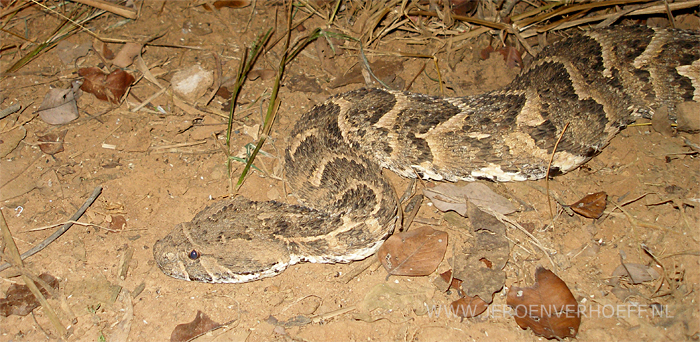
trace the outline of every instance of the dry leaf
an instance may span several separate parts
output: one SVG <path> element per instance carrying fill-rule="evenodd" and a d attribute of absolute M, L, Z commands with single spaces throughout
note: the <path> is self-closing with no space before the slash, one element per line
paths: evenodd
<path fill-rule="evenodd" d="M 293 91 L 313 93 L 320 93 L 323 91 L 321 87 L 318 83 L 315 77 L 310 77 L 303 74 L 295 75 L 289 78 L 284 84 L 289 90 Z"/>
<path fill-rule="evenodd" d="M 64 151 L 63 144 L 64 140 L 67 130 L 64 130 L 57 133 L 48 133 L 45 135 L 38 135 L 39 146 L 42 152 L 51 155 Z"/>
<path fill-rule="evenodd" d="M 453 271 L 449 270 L 440 274 L 440 277 L 445 283 L 450 282 L 448 289 L 454 289 L 459 291 L 461 288 L 462 280 L 455 278 L 452 277 L 452 272 Z M 450 278 L 452 278 L 451 282 Z"/>
<path fill-rule="evenodd" d="M 251 4 L 251 0 L 217 0 L 212 3 L 213 7 L 218 10 L 225 7 L 230 8 L 243 8 L 248 6 Z M 212 11 L 211 7 L 208 3 L 204 3 L 203 6 L 207 11 Z"/>
<path fill-rule="evenodd" d="M 109 222 L 109 229 L 117 231 L 125 229 L 127 225 L 127 221 L 123 215 L 115 215 L 111 216 L 110 214 L 109 219 L 106 220 Z"/>
<path fill-rule="evenodd" d="M 515 309 L 515 320 L 522 329 L 531 328 L 535 334 L 549 339 L 553 338 L 562 339 L 568 337 L 575 338 L 581 322 L 577 301 L 565 283 L 551 271 L 538 266 L 535 275 L 535 284 L 527 289 L 514 286 L 509 290 L 507 297 L 507 305 Z"/>
<path fill-rule="evenodd" d="M 6 298 L 0 298 L 0 316 L 8 317 L 10 315 L 26 316 L 27 315 L 40 305 L 36 297 L 32 294 L 27 285 L 11 284 L 6 293 Z M 39 277 L 47 283 L 54 289 L 58 289 L 59 283 L 57 279 L 49 274 L 43 273 Z M 48 298 L 49 296 L 48 291 L 39 285 L 37 285 L 43 295 Z"/>
<path fill-rule="evenodd" d="M 254 80 L 259 78 L 264 81 L 269 80 L 275 77 L 276 73 L 276 71 L 271 69 L 256 69 L 250 71 L 246 77 L 250 80 Z"/>
<path fill-rule="evenodd" d="M 109 101 L 113 103 L 118 103 L 129 87 L 135 80 L 133 76 L 120 69 L 114 71 L 107 75 L 98 68 L 92 67 L 79 69 L 78 74 L 85 79 L 80 89 L 92 94 L 99 99 L 105 101 Z"/>
<path fill-rule="evenodd" d="M 213 321 L 205 314 L 198 310 L 195 319 L 191 322 L 177 325 L 172 332 L 170 340 L 172 342 L 182 342 L 191 340 L 196 337 L 218 328 L 222 325 L 221 324 Z"/>
<path fill-rule="evenodd" d="M 423 189 L 424 195 L 431 199 L 436 208 L 442 211 L 447 211 L 452 210 L 463 216 L 467 216 L 467 207 L 466 202 L 467 200 L 480 207 L 485 207 L 502 214 L 506 215 L 516 211 L 517 209 L 511 202 L 502 196 L 497 194 L 487 186 L 481 183 L 474 182 L 462 186 L 446 183 L 442 183 L 432 188 L 427 188 Z"/>
<path fill-rule="evenodd" d="M 120 68 L 125 68 L 131 65 L 136 57 L 140 54 L 143 47 L 143 45 L 139 43 L 126 43 L 120 50 L 114 58 L 112 63 L 116 66 Z"/>
<path fill-rule="evenodd" d="M 72 88 L 64 89 L 55 88 L 49 90 L 37 112 L 42 120 L 50 124 L 56 125 L 68 123 L 78 118 L 78 111 L 76 99 L 81 95 L 78 89 L 79 85 L 75 83 Z"/>
<path fill-rule="evenodd" d="M 387 83 L 392 83 L 396 77 L 403 69 L 403 62 L 389 62 L 380 60 L 380 61 L 369 63 L 371 69 L 375 76 Z M 337 75 L 335 79 L 328 85 L 331 88 L 335 88 L 351 84 L 358 83 L 365 84 L 365 79 L 362 73 L 362 66 L 355 64 L 349 71 L 341 75 Z"/>
<path fill-rule="evenodd" d="M 106 60 L 112 60 L 116 57 L 115 56 L 114 52 L 111 50 L 107 44 L 103 42 L 96 39 L 93 43 L 93 49 L 94 51 L 98 51 L 102 57 Z"/>
<path fill-rule="evenodd" d="M 636 285 L 641 283 L 658 279 L 661 275 L 653 268 L 642 264 L 634 263 L 626 263 L 621 265 L 620 265 L 613 271 L 611 275 L 612 277 L 611 282 L 615 285 L 619 283 L 619 278 L 625 276 L 629 278 L 631 283 Z"/>
<path fill-rule="evenodd" d="M 521 68 L 525 65 L 522 60 L 521 54 L 515 47 L 511 46 L 507 46 L 496 49 L 495 50 L 492 46 L 488 46 L 480 51 L 480 58 L 483 60 L 487 60 L 493 52 L 499 52 L 503 57 L 505 62 L 508 67 L 517 67 Z"/>
<path fill-rule="evenodd" d="M 380 248 L 377 253 L 382 264 L 390 275 L 422 276 L 429 275 L 435 270 L 442 260 L 446 251 L 448 239 L 448 233 L 436 230 L 428 226 L 425 226 L 406 232 L 395 234 L 388 238 Z"/>
<path fill-rule="evenodd" d="M 477 316 L 486 311 L 489 305 L 488 303 L 487 303 L 477 296 L 472 297 L 470 296 L 464 296 L 450 304 L 452 311 L 457 316 L 465 318 L 469 318 Z"/>
<path fill-rule="evenodd" d="M 73 43 L 63 40 L 57 44 L 55 50 L 59 58 L 63 64 L 68 65 L 72 63 L 77 59 L 86 55 L 92 47 L 89 42 L 80 44 Z"/>
<path fill-rule="evenodd" d="M 573 211 L 585 217 L 590 218 L 596 219 L 601 217 L 606 207 L 606 202 L 607 194 L 604 192 L 597 192 L 599 193 L 589 194 L 570 206 Z"/>

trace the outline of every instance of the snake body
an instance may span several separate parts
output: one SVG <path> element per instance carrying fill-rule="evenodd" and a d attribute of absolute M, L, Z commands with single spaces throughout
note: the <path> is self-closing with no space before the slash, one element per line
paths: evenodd
<path fill-rule="evenodd" d="M 218 283 L 239 283 L 277 275 L 290 265 L 303 261 L 322 263 L 348 262 L 365 258 L 374 253 L 395 228 L 398 206 L 395 192 L 380 172 L 384 167 L 404 177 L 451 181 L 483 179 L 498 181 L 533 180 L 545 177 L 556 142 L 561 137 L 553 157 L 552 170 L 562 173 L 572 170 L 599 153 L 619 130 L 641 117 L 650 118 L 656 111 L 665 110 L 672 119 L 683 101 L 700 102 L 700 32 L 633 26 L 578 32 L 544 49 L 518 77 L 504 88 L 475 96 L 445 98 L 405 92 L 376 89 L 361 89 L 334 96 L 304 114 L 293 129 L 284 157 L 284 169 L 289 185 L 301 204 L 293 205 L 277 202 L 257 202 L 238 197 L 216 202 L 200 212 L 189 222 L 182 223 L 154 246 L 154 259 L 165 274 L 179 279 Z"/>

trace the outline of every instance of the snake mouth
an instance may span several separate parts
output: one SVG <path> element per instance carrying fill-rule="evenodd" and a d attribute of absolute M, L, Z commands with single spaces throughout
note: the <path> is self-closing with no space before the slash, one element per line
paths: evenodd
<path fill-rule="evenodd" d="M 168 238 L 171 236 L 167 236 L 164 238 L 156 241 L 153 247 L 153 256 L 156 263 L 163 273 L 174 278 L 185 280 L 195 280 L 197 279 L 192 279 L 186 270 L 185 265 L 179 259 L 177 254 L 166 250 L 168 245 Z"/>

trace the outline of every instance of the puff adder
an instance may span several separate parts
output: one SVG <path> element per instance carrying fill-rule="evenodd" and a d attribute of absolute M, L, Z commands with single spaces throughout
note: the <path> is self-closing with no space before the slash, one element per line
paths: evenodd
<path fill-rule="evenodd" d="M 475 96 L 448 98 L 377 89 L 361 89 L 334 96 L 304 114 L 293 129 L 284 157 L 284 169 L 290 186 L 301 206 L 275 202 L 256 202 L 240 197 L 214 203 L 197 214 L 192 221 L 179 224 L 153 247 L 155 260 L 165 274 L 180 279 L 216 283 L 240 283 L 276 275 L 290 265 L 303 261 L 322 263 L 348 262 L 372 255 L 395 228 L 398 204 L 394 192 L 380 172 L 384 167 L 402 176 L 448 181 L 486 179 L 497 181 L 532 180 L 545 177 L 553 148 L 564 126 L 569 123 L 554 154 L 553 169 L 562 173 L 574 169 L 600 152 L 619 130 L 641 117 L 649 118 L 661 108 L 674 118 L 679 103 L 690 101 L 700 102 L 700 32 L 634 26 L 578 32 L 545 49 L 512 83 L 502 89 Z"/>

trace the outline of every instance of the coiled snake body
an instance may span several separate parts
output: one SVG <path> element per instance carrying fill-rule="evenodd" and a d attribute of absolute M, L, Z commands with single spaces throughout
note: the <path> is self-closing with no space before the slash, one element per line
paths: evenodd
<path fill-rule="evenodd" d="M 497 181 L 530 180 L 544 177 L 557 140 L 568 123 L 554 154 L 552 169 L 561 172 L 570 171 L 596 155 L 618 131 L 640 117 L 650 117 L 662 107 L 674 118 L 679 103 L 686 101 L 700 102 L 700 32 L 633 26 L 576 33 L 543 50 L 529 67 L 505 88 L 476 96 L 448 98 L 376 89 L 361 89 L 334 96 L 302 116 L 292 132 L 285 154 L 285 172 L 290 186 L 301 205 L 292 205 L 276 202 L 256 202 L 240 197 L 214 203 L 197 214 L 191 222 L 182 223 L 154 245 L 154 257 L 163 272 L 175 278 L 216 283 L 239 283 L 276 275 L 290 265 L 303 261 L 329 263 L 359 260 L 371 255 L 392 232 L 396 221 L 398 204 L 393 190 L 381 173 L 381 168 L 387 168 L 402 176 L 451 181 L 485 178 Z"/>

